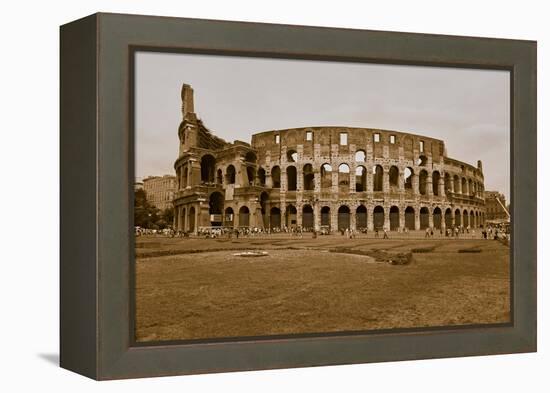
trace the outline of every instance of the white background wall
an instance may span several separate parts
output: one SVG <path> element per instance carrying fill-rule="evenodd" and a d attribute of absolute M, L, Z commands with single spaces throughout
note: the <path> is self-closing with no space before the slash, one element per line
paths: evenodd
<path fill-rule="evenodd" d="M 0 165 L 2 176 L 0 190 L 0 391 L 44 390 L 53 391 L 216 391 L 348 391 L 352 390 L 426 392 L 496 391 L 500 392 L 543 391 L 548 388 L 548 368 L 549 354 L 547 314 L 542 313 L 549 294 L 543 287 L 550 282 L 544 264 L 548 251 L 543 242 L 550 235 L 548 209 L 539 203 L 539 354 L 497 356 L 239 373 L 96 383 L 56 367 L 58 348 L 58 200 L 59 196 L 58 75 L 58 25 L 98 11 L 132 13 L 310 25 L 539 40 L 539 123 L 539 150 L 550 149 L 548 138 L 543 132 L 547 126 L 549 57 L 548 13 L 542 1 L 463 1 L 457 2 L 429 1 L 349 1 L 315 2 L 278 0 L 274 1 L 149 1 L 97 0 L 93 1 L 16 1 L 2 3 L 0 30 L 2 39 L 0 83 Z M 548 200 L 550 183 L 544 168 L 550 167 L 550 154 L 539 154 L 539 201 Z"/>

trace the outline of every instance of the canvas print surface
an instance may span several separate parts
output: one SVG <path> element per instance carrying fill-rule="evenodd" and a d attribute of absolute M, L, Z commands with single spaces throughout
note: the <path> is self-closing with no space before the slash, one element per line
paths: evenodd
<path fill-rule="evenodd" d="M 139 52 L 135 55 L 134 106 L 135 171 L 134 204 L 135 252 L 134 334 L 136 342 L 198 340 L 385 331 L 393 329 L 433 329 L 511 323 L 510 248 L 510 75 L 508 71 L 206 55 Z"/>

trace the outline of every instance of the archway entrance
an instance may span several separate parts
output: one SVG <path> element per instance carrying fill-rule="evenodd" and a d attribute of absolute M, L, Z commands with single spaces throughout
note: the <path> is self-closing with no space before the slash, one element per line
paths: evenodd
<path fill-rule="evenodd" d="M 224 226 L 227 227 L 233 228 L 234 226 L 234 212 L 232 208 L 230 207 L 229 207 L 225 209 L 224 216 Z"/>
<path fill-rule="evenodd" d="M 396 206 L 392 206 L 390 209 L 390 230 L 393 231 L 397 231 L 400 226 L 399 212 L 399 208 Z"/>
<path fill-rule="evenodd" d="M 384 214 L 384 210 L 382 206 L 376 206 L 373 211 L 373 221 L 374 229 L 379 229 L 379 230 L 384 228 L 384 221 L 385 219 Z"/>
<path fill-rule="evenodd" d="M 272 207 L 270 211 L 270 228 L 280 228 L 281 226 L 281 213 L 280 209 L 276 207 Z"/>
<path fill-rule="evenodd" d="M 292 205 L 288 205 L 286 209 L 286 226 L 290 228 L 296 227 L 297 225 L 297 219 L 296 214 L 297 216 L 297 211 L 296 207 Z"/>
<path fill-rule="evenodd" d="M 409 206 L 408 206 L 405 211 L 405 227 L 409 230 L 415 230 L 415 211 L 413 207 Z"/>
<path fill-rule="evenodd" d="M 239 227 L 249 227 L 249 223 L 250 223 L 249 219 L 250 214 L 249 209 L 247 206 L 242 206 L 239 210 Z"/>
<path fill-rule="evenodd" d="M 321 226 L 326 228 L 326 229 L 330 230 L 331 221 L 330 218 L 330 207 L 326 206 L 323 206 L 321 209 Z"/>
<path fill-rule="evenodd" d="M 433 220 L 434 228 L 439 229 L 441 229 L 442 219 L 442 213 L 440 208 L 438 207 L 436 207 L 433 212 Z"/>
<path fill-rule="evenodd" d="M 224 197 L 220 192 L 213 192 L 209 198 L 209 212 L 210 218 L 209 218 L 211 226 L 222 226 L 223 222 Z"/>
<path fill-rule="evenodd" d="M 314 213 L 313 208 L 309 205 L 304 205 L 302 210 L 302 227 L 306 230 L 313 230 L 314 224 Z"/>
<path fill-rule="evenodd" d="M 338 212 L 338 230 L 342 230 L 349 229 L 350 227 L 350 210 L 348 206 L 343 205 L 339 207 Z"/>
<path fill-rule="evenodd" d="M 427 207 L 422 207 L 420 210 L 420 229 L 425 229 L 429 227 L 429 211 Z"/>
<path fill-rule="evenodd" d="M 356 212 L 356 228 L 359 230 L 367 228 L 367 208 L 363 205 L 361 205 L 357 207 Z"/>

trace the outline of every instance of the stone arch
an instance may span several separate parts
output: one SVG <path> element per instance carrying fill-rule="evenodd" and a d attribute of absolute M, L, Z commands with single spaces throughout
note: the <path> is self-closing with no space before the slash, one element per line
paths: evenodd
<path fill-rule="evenodd" d="M 385 216 L 384 209 L 382 206 L 378 205 L 373 210 L 373 225 L 375 229 L 382 229 L 384 228 Z"/>
<path fill-rule="evenodd" d="M 432 191 L 434 196 L 439 196 L 439 185 L 441 177 L 439 171 L 434 171 L 432 174 Z"/>
<path fill-rule="evenodd" d="M 368 227 L 368 223 L 367 208 L 363 205 L 362 204 L 357 207 L 356 212 L 356 228 L 360 230 L 360 229 L 364 229 Z"/>
<path fill-rule="evenodd" d="M 295 150 L 289 149 L 291 150 L 287 150 L 287 162 L 293 162 L 293 163 L 298 161 L 298 154 Z"/>
<path fill-rule="evenodd" d="M 281 226 L 281 212 L 279 208 L 277 207 L 272 207 L 270 210 L 270 228 L 280 228 Z"/>
<path fill-rule="evenodd" d="M 248 184 L 249 185 L 251 186 L 254 185 L 255 181 L 256 174 L 256 170 L 255 168 L 251 166 L 247 166 L 246 169 Z"/>
<path fill-rule="evenodd" d="M 389 181 L 390 187 L 395 188 L 399 187 L 398 186 L 399 178 L 399 170 L 397 166 L 391 166 L 389 170 Z"/>
<path fill-rule="evenodd" d="M 291 204 L 286 206 L 285 216 L 286 220 L 285 225 L 290 228 L 291 227 L 296 227 L 297 225 L 297 210 L 295 206 Z"/>
<path fill-rule="evenodd" d="M 427 182 L 428 174 L 426 170 L 421 170 L 419 174 L 419 193 L 422 195 L 426 195 L 427 193 Z"/>
<path fill-rule="evenodd" d="M 440 208 L 439 207 L 435 207 L 433 211 L 433 224 L 434 228 L 439 229 L 443 228 L 442 227 L 442 212 Z"/>
<path fill-rule="evenodd" d="M 226 180 L 226 184 L 235 184 L 236 180 L 236 171 L 234 166 L 233 165 L 229 165 L 226 170 L 226 174 L 225 176 Z"/>
<path fill-rule="evenodd" d="M 251 151 L 250 151 L 245 154 L 245 161 L 249 163 L 256 163 L 257 159 L 257 157 L 255 153 Z"/>
<path fill-rule="evenodd" d="M 453 177 L 453 192 L 455 193 L 459 193 L 460 187 L 460 180 L 458 176 L 458 175 L 455 174 Z"/>
<path fill-rule="evenodd" d="M 450 175 L 446 172 L 444 176 L 444 188 L 446 193 L 452 193 L 453 189 L 453 187 Z"/>
<path fill-rule="evenodd" d="M 409 206 L 405 209 L 405 228 L 409 229 L 410 230 L 415 230 L 415 210 L 413 207 Z"/>
<path fill-rule="evenodd" d="M 420 230 L 425 229 L 429 227 L 429 217 L 430 213 L 428 208 L 426 207 L 421 207 L 420 210 L 420 216 L 419 214 L 420 222 Z"/>
<path fill-rule="evenodd" d="M 355 175 L 355 190 L 358 192 L 366 192 L 367 190 L 367 179 L 366 181 L 367 173 L 366 168 L 363 166 L 359 166 L 356 168 Z"/>
<path fill-rule="evenodd" d="M 379 191 L 383 191 L 383 169 L 381 165 L 377 165 L 373 167 L 373 191 L 377 192 Z"/>
<path fill-rule="evenodd" d="M 287 182 L 287 190 L 290 191 L 296 191 L 297 189 L 297 171 L 295 166 L 288 166 L 286 170 Z"/>
<path fill-rule="evenodd" d="M 420 155 L 416 163 L 417 163 L 417 166 L 421 166 L 422 167 L 427 165 L 428 159 L 425 155 Z"/>
<path fill-rule="evenodd" d="M 250 225 L 250 212 L 248 207 L 244 205 L 239 209 L 239 227 L 249 227 Z"/>
<path fill-rule="evenodd" d="M 265 186 L 266 184 L 266 172 L 264 168 L 260 167 L 258 170 L 258 182 L 260 186 Z"/>
<path fill-rule="evenodd" d="M 264 227 L 268 227 L 269 223 L 268 209 L 269 199 L 269 195 L 266 191 L 262 191 L 259 198 L 260 204 L 260 210 L 262 217 L 262 222 Z"/>
<path fill-rule="evenodd" d="M 219 226 L 223 225 L 224 198 L 223 193 L 215 191 L 211 193 L 209 197 L 209 204 L 210 226 Z"/>
<path fill-rule="evenodd" d="M 462 177 L 461 180 L 461 190 L 462 194 L 467 194 L 467 183 L 466 178 Z"/>
<path fill-rule="evenodd" d="M 227 207 L 224 212 L 224 226 L 229 227 L 234 227 L 234 212 L 232 208 L 233 207 Z"/>
<path fill-rule="evenodd" d="M 201 157 L 200 165 L 201 169 L 201 183 L 215 183 L 215 173 L 216 161 L 214 157 L 210 154 L 206 154 Z"/>
<path fill-rule="evenodd" d="M 465 228 L 469 226 L 470 226 L 469 219 L 469 215 L 468 210 L 464 209 L 463 212 L 463 225 Z"/>
<path fill-rule="evenodd" d="M 409 190 L 412 191 L 413 187 L 414 170 L 412 168 L 408 167 L 404 169 L 404 186 L 405 190 Z"/>
<path fill-rule="evenodd" d="M 400 227 L 400 219 L 399 208 L 396 206 L 391 206 L 390 209 L 389 213 L 390 227 L 390 231 L 395 231 L 399 229 Z"/>
<path fill-rule="evenodd" d="M 272 184 L 273 188 L 280 188 L 281 186 L 281 171 L 279 166 L 274 166 L 271 170 Z"/>
<path fill-rule="evenodd" d="M 448 207 L 445 211 L 444 219 L 446 228 L 452 228 L 453 226 L 453 214 L 451 209 L 449 208 Z"/>
<path fill-rule="evenodd" d="M 326 163 L 321 166 L 321 188 L 324 189 L 330 189 L 332 186 L 332 167 L 330 164 Z"/>
<path fill-rule="evenodd" d="M 314 181 L 314 174 L 312 165 L 308 163 L 303 166 L 303 186 L 304 190 L 309 191 L 310 191 L 314 190 L 315 186 Z"/>
<path fill-rule="evenodd" d="M 338 186 L 339 192 L 349 192 L 350 186 L 349 187 L 350 179 L 350 170 L 349 166 L 345 163 L 343 163 L 339 165 L 338 170 Z"/>
<path fill-rule="evenodd" d="M 357 150 L 355 154 L 355 162 L 365 162 L 366 160 L 366 153 L 364 150 L 360 149 L 361 150 Z"/>
<path fill-rule="evenodd" d="M 455 212 L 455 225 L 456 227 L 460 227 L 462 224 L 461 215 L 461 213 L 460 209 L 456 209 Z"/>
<path fill-rule="evenodd" d="M 346 205 L 341 205 L 338 210 L 338 230 L 342 230 L 349 229 L 350 227 L 350 210 L 348 206 Z"/>
<path fill-rule="evenodd" d="M 330 231 L 331 223 L 331 216 L 330 207 L 328 206 L 323 206 L 321 209 L 321 226 L 323 227 L 327 227 Z"/>
<path fill-rule="evenodd" d="M 314 228 L 314 211 L 311 205 L 307 204 L 303 206 L 302 211 L 302 227 L 305 229 L 309 230 Z"/>
<path fill-rule="evenodd" d="M 475 223 L 475 217 L 474 212 L 472 209 L 470 212 L 470 217 L 469 224 L 471 228 L 475 228 L 476 224 Z"/>

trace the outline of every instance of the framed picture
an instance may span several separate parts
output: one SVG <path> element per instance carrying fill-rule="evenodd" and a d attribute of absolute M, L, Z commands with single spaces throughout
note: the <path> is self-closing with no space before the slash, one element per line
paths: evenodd
<path fill-rule="evenodd" d="M 61 366 L 94 379 L 110 379 L 527 352 L 536 351 L 536 42 L 527 41 L 248 23 L 99 13 L 61 26 Z"/>

